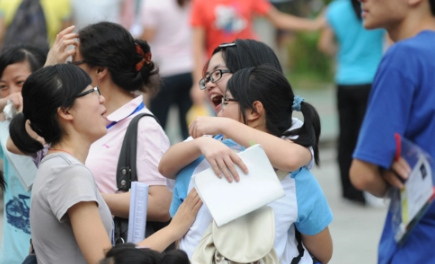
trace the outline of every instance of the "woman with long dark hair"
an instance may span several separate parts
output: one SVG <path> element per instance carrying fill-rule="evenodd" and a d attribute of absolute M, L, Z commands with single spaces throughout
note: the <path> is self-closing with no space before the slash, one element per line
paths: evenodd
<path fill-rule="evenodd" d="M 349 171 L 352 159 L 352 154 L 355 149 L 360 127 L 362 123 L 366 110 L 367 104 L 372 82 L 383 53 L 383 42 L 385 34 L 383 30 L 366 30 L 363 26 L 361 15 L 361 3 L 357 0 L 342 0 L 332 2 L 328 7 L 326 14 L 328 26 L 324 28 L 318 45 L 320 50 L 328 54 L 337 56 L 337 68 L 335 77 L 335 81 L 337 86 L 337 105 L 339 117 L 338 161 L 339 165 L 342 191 L 342 197 L 349 200 L 365 204 L 366 200 L 364 193 L 358 190 L 351 184 L 349 176 Z M 333 43 L 336 38 L 337 44 Z"/>

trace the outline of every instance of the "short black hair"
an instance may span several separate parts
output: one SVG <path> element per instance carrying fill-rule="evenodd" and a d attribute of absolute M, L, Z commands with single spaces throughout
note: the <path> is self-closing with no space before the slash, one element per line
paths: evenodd
<path fill-rule="evenodd" d="M 45 53 L 42 49 L 29 45 L 16 45 L 2 50 L 0 57 L 0 76 L 2 76 L 4 70 L 9 65 L 26 61 L 29 63 L 31 73 L 34 72 L 43 67 L 46 60 L 47 53 Z"/>
<path fill-rule="evenodd" d="M 319 165 L 319 153 L 318 146 L 321 129 L 320 118 L 315 108 L 310 104 L 305 101 L 301 103 L 300 110 L 302 112 L 304 120 L 302 127 L 289 131 L 293 125 L 292 121 L 293 103 L 295 96 L 291 86 L 284 74 L 271 65 L 262 65 L 257 67 L 246 68 L 238 71 L 229 79 L 227 87 L 234 99 L 238 101 L 241 117 L 246 125 L 246 121 L 245 110 L 256 111 L 252 104 L 256 101 L 261 102 L 265 110 L 266 122 L 266 128 L 269 133 L 278 137 L 297 137 L 294 142 L 305 147 L 312 147 L 314 152 L 314 161 Z"/>
<path fill-rule="evenodd" d="M 10 131 L 10 137 L 18 149 L 25 154 L 33 154 L 43 149 L 43 145 L 28 134 L 26 128 L 26 120 L 29 119 L 31 128 L 49 144 L 54 145 L 61 141 L 64 133 L 58 121 L 58 108 L 62 108 L 67 109 L 72 107 L 76 98 L 87 86 L 91 84 L 91 79 L 87 73 L 77 66 L 66 64 L 57 64 L 57 65 L 45 67 L 30 75 L 25 82 L 22 89 L 23 103 L 23 111 L 15 116 L 12 120 L 9 127 Z"/>
<path fill-rule="evenodd" d="M 268 64 L 280 71 L 283 72 L 281 65 L 276 55 L 273 50 L 269 46 L 262 42 L 250 39 L 237 39 L 233 42 L 236 45 L 220 45 L 213 51 L 212 55 L 221 52 L 226 65 L 229 70 L 233 73 L 244 68 L 253 67 L 259 66 L 263 64 Z M 204 69 L 204 74 L 208 66 L 207 64 Z"/>

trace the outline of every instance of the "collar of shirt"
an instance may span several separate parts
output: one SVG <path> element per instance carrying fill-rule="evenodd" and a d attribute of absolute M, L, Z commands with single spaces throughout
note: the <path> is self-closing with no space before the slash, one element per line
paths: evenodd
<path fill-rule="evenodd" d="M 131 115 L 134 110 L 142 103 L 143 103 L 143 97 L 144 96 L 140 95 L 124 105 L 118 109 L 108 116 L 107 115 L 108 124 L 112 123 L 113 122 L 118 122 L 126 118 L 130 115 Z"/>

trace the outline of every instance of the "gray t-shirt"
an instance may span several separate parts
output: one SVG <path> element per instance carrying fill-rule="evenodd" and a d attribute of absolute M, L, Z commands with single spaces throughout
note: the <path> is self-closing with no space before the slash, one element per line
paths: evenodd
<path fill-rule="evenodd" d="M 95 201 L 97 203 L 101 218 L 105 228 L 110 238 L 112 238 L 113 222 L 110 210 L 100 194 L 92 174 L 90 170 L 72 156 L 66 153 L 55 153 L 47 156 L 42 160 L 37 173 L 33 187 L 30 215 L 31 228 L 33 243 L 39 264 L 61 263 L 66 264 L 86 263 L 83 255 L 75 239 L 70 221 L 67 212 L 69 208 L 78 203 L 83 202 Z"/>

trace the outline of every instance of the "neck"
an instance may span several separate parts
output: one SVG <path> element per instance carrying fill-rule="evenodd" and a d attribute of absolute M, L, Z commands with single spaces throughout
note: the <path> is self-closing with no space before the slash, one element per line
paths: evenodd
<path fill-rule="evenodd" d="M 108 83 L 106 84 L 102 84 L 100 88 L 101 92 L 105 99 L 105 101 L 104 106 L 105 106 L 107 110 L 107 114 L 105 115 L 109 115 L 127 103 L 133 99 L 133 97 L 129 91 L 127 91 L 112 83 Z"/>
<path fill-rule="evenodd" d="M 412 13 L 405 18 L 402 22 L 397 25 L 386 28 L 391 39 L 395 42 L 416 36 L 418 34 L 422 31 L 426 30 L 430 30 L 435 31 L 435 17 L 432 16 L 430 11 L 425 11 L 430 13 L 423 15 L 421 13 L 417 12 Z"/>
<path fill-rule="evenodd" d="M 60 152 L 64 152 L 68 153 L 77 159 L 83 164 L 85 164 L 89 151 L 91 143 L 85 143 L 86 141 L 85 139 L 77 140 L 73 140 L 70 138 L 68 138 L 57 144 L 50 147 L 49 152 L 53 153 Z"/>

